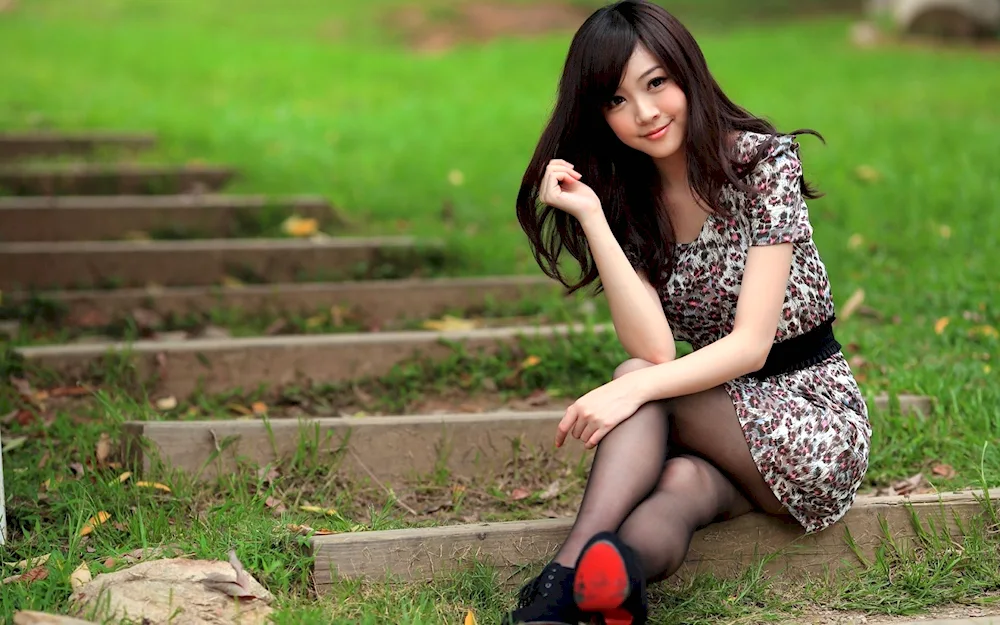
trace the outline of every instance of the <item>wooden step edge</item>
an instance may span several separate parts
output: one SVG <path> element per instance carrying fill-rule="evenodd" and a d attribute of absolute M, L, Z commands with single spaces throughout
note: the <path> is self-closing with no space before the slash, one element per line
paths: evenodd
<path fill-rule="evenodd" d="M 699 573 L 710 573 L 723 578 L 737 574 L 749 566 L 760 564 L 766 573 L 791 578 L 831 574 L 860 567 L 873 560 L 876 549 L 884 544 L 886 527 L 896 545 L 903 545 L 918 538 L 915 519 L 923 531 L 942 532 L 957 540 L 972 521 L 981 518 L 986 498 L 994 505 L 1000 503 L 1000 488 L 984 493 L 971 491 L 902 497 L 858 497 L 850 511 L 840 521 L 823 531 L 806 535 L 796 523 L 753 513 L 706 527 L 695 534 L 684 563 L 676 575 L 684 579 Z M 414 583 L 427 582 L 464 570 L 474 562 L 495 566 L 505 582 L 516 584 L 513 578 L 531 575 L 555 554 L 573 524 L 573 518 L 474 524 L 312 536 L 310 540 L 315 558 L 314 577 L 318 593 L 327 594 L 338 580 L 349 579 Z"/>
<path fill-rule="evenodd" d="M 351 454 L 341 459 L 338 469 L 348 475 L 374 475 L 389 483 L 416 475 L 426 475 L 440 468 L 467 477 L 496 475 L 513 458 L 511 445 L 516 441 L 524 453 L 542 452 L 578 462 L 586 453 L 570 444 L 560 449 L 553 446 L 556 427 L 565 413 L 559 410 L 539 411 L 500 410 L 487 412 L 348 417 L 322 417 L 164 421 L 131 421 L 124 424 L 124 447 L 136 470 L 148 471 L 154 467 L 208 479 L 233 472 L 242 464 L 259 467 L 291 457 L 305 439 L 320 453 L 343 454 L 350 449 Z M 874 398 L 874 410 L 883 411 L 889 408 L 888 396 Z M 217 446 L 219 440 L 230 440 L 230 445 L 220 454 Z"/>
<path fill-rule="evenodd" d="M 137 354 L 183 352 L 197 352 L 205 354 L 216 352 L 230 352 L 257 349 L 271 350 L 297 347 L 324 348 L 341 346 L 390 345 L 402 343 L 433 343 L 443 341 L 494 340 L 514 338 L 520 336 L 553 336 L 582 331 L 588 327 L 584 324 L 555 324 L 538 326 L 514 326 L 510 327 L 438 331 L 424 330 L 359 333 L 240 337 L 221 339 L 201 338 L 176 341 L 157 341 L 143 340 L 131 342 L 114 341 L 71 345 L 50 345 L 16 348 L 17 352 L 30 359 L 45 356 L 72 355 L 101 356 L 111 351 L 124 351 Z M 599 325 L 594 327 L 595 332 L 610 329 L 611 325 Z"/>
<path fill-rule="evenodd" d="M 0 211 L 43 209 L 57 209 L 85 211 L 99 209 L 124 207 L 135 210 L 154 209 L 192 209 L 222 207 L 245 208 L 259 208 L 270 205 L 294 207 L 325 208 L 332 206 L 324 196 L 306 194 L 290 195 L 282 195 L 206 193 L 182 193 L 167 195 L 120 195 L 12 196 L 0 197 Z"/>
<path fill-rule="evenodd" d="M 247 238 L 127 241 L 48 241 L 0 242 L 0 254 L 15 256 L 21 254 L 128 254 L 148 252 L 152 254 L 169 253 L 194 253 L 240 251 L 291 251 L 323 248 L 336 249 L 348 249 L 378 247 L 392 248 L 421 246 L 434 247 L 442 245 L 441 241 L 434 239 L 419 239 L 408 236 L 335 237 L 326 236 L 306 238 Z"/>
<path fill-rule="evenodd" d="M 195 164 L 169 163 L 102 162 L 45 162 L 28 164 L 0 164 L 0 176 L 28 179 L 55 177 L 84 177 L 118 175 L 116 176 L 127 176 L 189 175 L 193 174 L 202 175 L 227 176 L 234 175 L 237 169 L 230 165 L 209 163 Z"/>
<path fill-rule="evenodd" d="M 154 148 L 158 142 L 158 136 L 152 133 L 131 133 L 111 131 L 92 132 L 88 131 L 65 132 L 57 131 L 9 131 L 0 133 L 0 162 L 16 161 L 23 158 L 69 156 L 76 156 L 88 154 L 105 149 L 109 150 L 134 152 Z"/>
<path fill-rule="evenodd" d="M 430 319 L 450 310 L 467 310 L 482 306 L 490 299 L 500 302 L 509 302 L 561 292 L 561 285 L 544 276 L 486 276 L 476 277 L 383 280 L 329 283 L 284 283 L 236 286 L 142 288 L 110 290 L 52 291 L 35 294 L 21 291 L 3 294 L 5 303 L 16 305 L 30 302 L 35 296 L 63 307 L 66 321 L 70 325 L 81 323 L 85 320 L 112 320 L 131 315 L 137 308 L 149 308 L 161 315 L 205 314 L 213 310 L 237 309 L 249 313 L 265 313 L 274 315 L 309 314 L 339 306 L 345 311 L 380 327 L 407 319 Z"/>

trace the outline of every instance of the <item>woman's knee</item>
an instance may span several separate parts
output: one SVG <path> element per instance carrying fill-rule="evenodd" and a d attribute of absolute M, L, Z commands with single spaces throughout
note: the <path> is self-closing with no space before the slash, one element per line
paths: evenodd
<path fill-rule="evenodd" d="M 623 362 L 617 366 L 613 374 L 613 379 L 617 379 L 629 373 L 654 366 L 654 363 L 638 358 L 632 358 Z"/>
<path fill-rule="evenodd" d="M 711 478 L 708 471 L 710 468 L 707 462 L 695 456 L 687 455 L 680 455 L 668 459 L 656 487 L 657 490 L 672 491 L 704 491 L 710 486 Z"/>

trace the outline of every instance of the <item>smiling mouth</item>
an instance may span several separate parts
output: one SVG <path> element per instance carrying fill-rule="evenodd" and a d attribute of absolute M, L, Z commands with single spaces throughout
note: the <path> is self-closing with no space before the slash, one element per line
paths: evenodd
<path fill-rule="evenodd" d="M 665 133 L 667 129 L 672 125 L 672 119 L 671 121 L 657 129 L 646 134 L 642 137 L 647 138 L 654 139 L 662 137 Z"/>

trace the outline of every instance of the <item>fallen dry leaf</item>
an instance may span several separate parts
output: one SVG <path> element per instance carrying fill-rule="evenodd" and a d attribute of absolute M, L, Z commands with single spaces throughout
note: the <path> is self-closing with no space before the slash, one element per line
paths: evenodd
<path fill-rule="evenodd" d="M 279 514 L 285 512 L 287 509 L 285 505 L 279 500 L 273 497 L 267 497 L 265 501 L 265 506 L 274 510 L 274 512 Z"/>
<path fill-rule="evenodd" d="M 259 416 L 267 413 L 268 409 L 267 405 L 263 402 L 258 401 L 253 403 L 251 406 L 252 413 Z"/>
<path fill-rule="evenodd" d="M 945 329 L 950 322 L 950 317 L 942 317 L 937 320 L 934 325 L 934 329 L 935 333 L 939 335 L 942 334 Z"/>
<path fill-rule="evenodd" d="M 26 569 L 40 566 L 46 563 L 52 554 L 51 553 L 29 559 L 25 559 L 14 563 L 5 562 L 4 565 L 11 566 L 17 569 Z"/>
<path fill-rule="evenodd" d="M 2 581 L 3 584 L 7 584 L 19 582 L 24 582 L 29 584 L 35 581 L 46 579 L 48 576 L 48 569 L 43 566 L 37 566 L 22 574 L 13 576 L 6 578 Z"/>
<path fill-rule="evenodd" d="M 84 536 L 88 535 L 98 526 L 104 523 L 112 516 L 106 511 L 100 511 L 98 514 L 90 518 L 81 529 L 78 536 Z"/>
<path fill-rule="evenodd" d="M 156 400 L 155 404 L 158 409 L 163 410 L 172 410 L 176 408 L 178 404 L 178 402 L 176 398 L 172 396 L 169 396 Z"/>
<path fill-rule="evenodd" d="M 2 446 L 2 452 L 7 453 L 23 445 L 28 439 L 24 436 L 19 437 L 11 438 L 4 442 Z"/>
<path fill-rule="evenodd" d="M 117 479 L 118 483 L 123 483 L 129 479 L 132 475 L 132 472 L 123 472 Z"/>
<path fill-rule="evenodd" d="M 172 492 L 170 488 L 164 484 L 156 482 L 140 481 L 135 482 L 135 486 L 140 487 L 152 488 L 160 490 L 167 493 L 171 493 Z"/>
<path fill-rule="evenodd" d="M 313 235 L 318 232 L 318 221 L 313 218 L 303 218 L 296 215 L 292 215 L 283 222 L 281 228 L 284 233 L 290 236 L 299 237 L 304 237 Z"/>
<path fill-rule="evenodd" d="M 934 465 L 932 468 L 932 474 L 942 477 L 946 479 L 950 479 L 956 476 L 956 471 L 951 465 L 939 463 Z"/>
<path fill-rule="evenodd" d="M 986 338 L 1000 338 L 1000 332 L 993 326 L 984 324 L 972 328 L 969 332 L 970 337 L 975 338 L 979 336 Z"/>
<path fill-rule="evenodd" d="M 334 516 L 338 514 L 336 510 L 331 508 L 329 509 L 324 509 L 320 507 L 316 506 L 308 505 L 300 506 L 300 510 L 319 514 L 323 514 L 329 516 Z"/>
<path fill-rule="evenodd" d="M 476 619 L 472 610 L 469 610 L 465 616 L 463 625 L 477 625 Z"/>
<path fill-rule="evenodd" d="M 481 323 L 475 320 L 464 319 L 447 315 L 438 320 L 426 320 L 422 325 L 425 329 L 437 331 L 464 331 L 476 329 Z"/>
<path fill-rule="evenodd" d="M 302 535 L 330 535 L 338 533 L 337 531 L 326 529 L 315 529 L 309 526 L 297 524 L 289 524 L 285 526 L 291 532 Z"/>
<path fill-rule="evenodd" d="M 899 495 L 905 495 L 915 491 L 923 484 L 924 478 L 921 472 L 906 479 L 898 481 L 892 484 L 892 489 Z"/>
<path fill-rule="evenodd" d="M 72 573 L 69 578 L 71 588 L 75 590 L 92 579 L 90 571 L 86 563 L 82 562 Z"/>
<path fill-rule="evenodd" d="M 855 173 L 859 179 L 865 182 L 877 182 L 881 177 L 880 173 L 874 168 L 868 165 L 860 165 L 855 169 Z"/>
<path fill-rule="evenodd" d="M 98 466 L 103 467 L 111 452 L 111 445 L 110 436 L 105 432 L 100 435 L 99 440 L 96 444 L 95 456 Z"/>
<path fill-rule="evenodd" d="M 524 488 L 519 487 L 514 489 L 511 493 L 511 500 L 516 501 L 522 500 L 530 496 L 530 491 Z"/>
<path fill-rule="evenodd" d="M 539 495 L 539 499 L 543 501 L 547 501 L 556 497 L 559 495 L 561 487 L 561 483 L 558 479 L 549 484 L 548 487 Z"/>
<path fill-rule="evenodd" d="M 541 358 L 534 355 L 529 355 L 525 360 L 520 363 L 520 369 L 527 369 L 536 366 L 541 363 Z"/>
<path fill-rule="evenodd" d="M 859 288 L 852 294 L 843 307 L 838 319 L 845 320 L 852 316 L 864 302 L 865 294 L 864 290 Z"/>

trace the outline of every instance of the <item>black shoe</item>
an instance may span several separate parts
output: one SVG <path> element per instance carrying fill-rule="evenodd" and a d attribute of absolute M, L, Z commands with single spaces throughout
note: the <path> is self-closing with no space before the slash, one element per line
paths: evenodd
<path fill-rule="evenodd" d="M 611 532 L 601 532 L 591 538 L 581 553 L 574 578 L 574 599 L 580 610 L 601 615 L 606 625 L 645 625 L 648 615 L 645 578 L 634 551 Z"/>
<path fill-rule="evenodd" d="M 553 562 L 548 565 L 540 574 L 521 589 L 517 608 L 508 614 L 503 621 L 503 625 L 575 625 L 585 620 L 583 615 L 574 602 L 573 591 L 574 570 Z"/>

